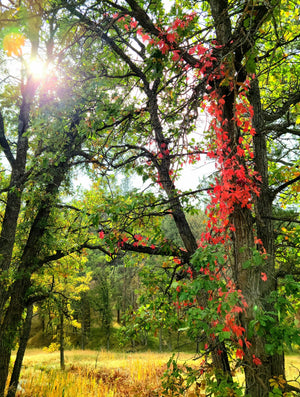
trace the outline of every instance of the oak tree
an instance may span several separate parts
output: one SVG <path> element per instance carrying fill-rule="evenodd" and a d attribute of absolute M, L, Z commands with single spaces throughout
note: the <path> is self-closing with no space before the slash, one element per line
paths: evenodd
<path fill-rule="evenodd" d="M 125 0 L 81 3 L 79 7 L 72 1 L 62 1 L 63 5 L 80 25 L 113 52 L 123 66 L 123 72 L 118 74 L 107 72 L 107 77 L 119 81 L 118 92 L 114 102 L 119 104 L 120 121 L 119 128 L 114 128 L 114 138 L 119 142 L 111 156 L 110 165 L 115 168 L 133 165 L 145 180 L 153 180 L 162 188 L 168 210 L 173 217 L 184 245 L 185 252 L 177 252 L 183 266 L 186 261 L 191 265 L 190 279 L 197 303 L 191 301 L 191 328 L 203 326 L 207 339 L 207 353 L 211 354 L 217 377 L 216 387 L 229 393 L 237 388 L 232 378 L 228 349 L 234 346 L 237 366 L 243 366 L 246 381 L 245 394 L 253 396 L 266 396 L 274 387 L 272 380 L 284 377 L 284 344 L 288 339 L 299 341 L 298 332 L 286 333 L 278 313 L 287 309 L 280 306 L 279 280 L 281 276 L 276 259 L 274 227 L 274 205 L 284 201 L 287 194 L 297 195 L 299 183 L 299 139 L 297 105 L 299 101 L 298 35 L 297 24 L 298 7 L 293 1 L 279 2 L 229 1 L 175 2 L 167 13 L 162 2 Z M 198 245 L 185 216 L 181 194 L 175 187 L 177 165 L 187 159 L 196 160 L 203 154 L 215 159 L 218 172 L 214 182 L 207 187 L 212 200 L 207 209 L 207 231 Z M 151 253 L 145 237 L 125 229 L 115 238 L 121 248 Z M 193 129 L 201 108 L 208 115 L 209 123 L 204 139 L 197 144 L 187 138 Z M 131 101 L 133 109 L 130 116 L 117 100 L 126 97 L 126 105 Z M 293 387 L 284 382 L 280 386 L 283 392 L 292 391 Z M 280 164 L 289 166 L 289 174 Z M 275 328 L 280 330 L 276 335 L 272 333 Z"/>

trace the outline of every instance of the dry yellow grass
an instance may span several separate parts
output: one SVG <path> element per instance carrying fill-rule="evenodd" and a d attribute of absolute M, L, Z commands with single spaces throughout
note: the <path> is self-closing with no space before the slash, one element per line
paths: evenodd
<path fill-rule="evenodd" d="M 16 395 L 24 397 L 75 397 L 101 397 L 150 396 L 159 395 L 161 378 L 166 367 L 166 363 L 170 357 L 170 354 L 142 353 L 127 354 L 123 353 L 86 351 L 69 351 L 65 353 L 66 371 L 59 371 L 59 352 L 48 353 L 38 350 L 29 350 L 25 356 L 22 374 L 21 373 L 23 391 Z"/>
<path fill-rule="evenodd" d="M 166 364 L 170 357 L 170 353 L 128 353 L 84 351 L 69 351 L 65 353 L 66 371 L 59 371 L 59 352 L 50 353 L 35 349 L 27 351 L 21 375 L 23 391 L 17 393 L 17 397 L 24 397 L 152 397 L 160 395 L 161 388 L 161 377 L 166 368 Z M 299 375 L 300 357 L 296 356 L 288 356 L 286 360 L 287 374 L 288 379 L 294 379 Z M 191 355 L 185 354 L 179 354 L 180 361 L 192 359 Z"/>

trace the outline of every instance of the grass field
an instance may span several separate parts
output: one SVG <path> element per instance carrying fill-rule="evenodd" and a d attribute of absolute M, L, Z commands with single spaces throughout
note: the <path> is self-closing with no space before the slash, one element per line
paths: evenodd
<path fill-rule="evenodd" d="M 36 349 L 27 351 L 24 361 L 21 376 L 21 384 L 22 390 L 18 391 L 17 396 L 21 397 L 145 397 L 160 396 L 161 387 L 161 377 L 166 368 L 166 364 L 170 357 L 170 353 L 126 353 L 85 351 L 73 350 L 65 353 L 66 371 L 59 371 L 59 352 L 51 353 Z M 287 374 L 287 379 L 294 379 L 299 375 L 300 361 L 300 356 L 287 356 L 286 362 Z M 186 354 L 179 354 L 180 361 L 190 360 L 193 356 Z M 193 396 L 192 392 L 186 396 Z"/>

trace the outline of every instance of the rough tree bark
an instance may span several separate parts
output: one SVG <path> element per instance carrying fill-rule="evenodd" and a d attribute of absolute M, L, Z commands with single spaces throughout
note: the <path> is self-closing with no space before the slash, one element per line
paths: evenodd
<path fill-rule="evenodd" d="M 254 79 L 250 96 L 251 103 L 254 111 L 253 126 L 256 130 L 254 141 L 255 158 L 254 159 L 255 169 L 262 178 L 260 195 L 257 199 L 256 206 L 256 216 L 254 220 L 250 210 L 236 204 L 230 219 L 236 230 L 233 234 L 234 259 L 233 276 L 238 288 L 242 291 L 248 305 L 245 315 L 240 316 L 241 324 L 248 332 L 250 327 L 250 323 L 254 318 L 255 308 L 266 310 L 271 310 L 266 301 L 267 294 L 276 289 L 274 273 L 274 236 L 271 218 L 272 210 L 272 196 L 268 186 L 266 141 L 262 131 L 262 125 L 261 106 L 259 94 L 258 82 Z M 283 355 L 276 355 L 272 356 L 266 353 L 265 349 L 266 337 L 255 334 L 251 339 L 251 345 L 249 349 L 245 349 L 245 356 L 243 362 L 246 384 L 245 394 L 253 397 L 269 395 L 270 387 L 268 380 L 274 376 L 284 375 L 284 362 Z M 238 39 L 233 36 L 230 19 L 228 15 L 228 1 L 209 1 L 216 29 L 216 36 L 219 44 L 224 45 L 225 50 L 230 40 L 240 40 L 234 53 L 234 60 L 231 64 L 232 70 L 231 75 L 236 76 L 237 83 L 243 83 L 247 73 L 242 65 L 243 57 L 251 48 L 255 40 L 255 32 L 265 16 L 271 11 L 262 5 L 256 14 L 252 18 L 248 33 L 252 38 L 252 42 L 242 39 L 244 31 L 240 30 Z M 219 95 L 225 99 L 223 119 L 229 121 L 227 130 L 229 135 L 231 153 L 234 154 L 236 150 L 236 145 L 240 136 L 240 131 L 234 120 L 234 109 L 236 92 L 229 90 L 225 87 L 219 87 Z M 256 228 L 256 237 L 261 239 L 268 255 L 268 260 L 258 273 L 256 267 L 243 268 L 243 264 L 252 258 L 252 250 L 255 246 L 254 241 L 254 224 Z M 260 272 L 267 269 L 268 281 L 261 281 Z M 262 365 L 257 366 L 253 361 L 253 354 L 261 359 Z"/>
<path fill-rule="evenodd" d="M 27 308 L 26 318 L 24 324 L 22 332 L 19 343 L 19 346 L 11 377 L 7 397 L 15 397 L 16 393 L 22 366 L 22 364 L 27 344 L 30 334 L 32 317 L 33 315 L 33 304 L 30 304 Z"/>
<path fill-rule="evenodd" d="M 264 282 L 260 282 L 260 299 L 263 305 L 264 310 L 270 312 L 274 309 L 266 299 L 271 291 L 276 291 L 275 258 L 275 253 L 274 244 L 275 240 L 274 233 L 274 227 L 272 217 L 272 208 L 274 197 L 274 192 L 269 188 L 268 173 L 268 166 L 266 138 L 264 132 L 264 128 L 265 124 L 263 119 L 259 86 L 257 80 L 253 80 L 249 96 L 250 102 L 254 110 L 253 125 L 256 131 L 256 133 L 253 139 L 254 145 L 255 163 L 255 167 L 262 179 L 260 187 L 260 194 L 257 199 L 256 208 L 256 230 L 257 236 L 262 242 L 267 254 L 267 258 L 265 268 L 261 271 L 267 271 L 269 279 Z M 263 365 L 269 367 L 268 379 L 274 376 L 285 375 L 284 353 L 270 355 L 266 355 L 263 346 L 261 353 L 264 360 Z M 277 320 L 275 317 L 275 326 Z"/>
<path fill-rule="evenodd" d="M 5 134 L 4 123 L 1 114 L 0 127 L 0 143 L 4 151 L 12 169 L 10 182 L 2 225 L 0 240 L 0 270 L 4 276 L 8 271 L 11 265 L 18 220 L 20 211 L 25 180 L 25 171 L 28 147 L 28 138 L 26 134 L 28 127 L 30 110 L 36 89 L 36 85 L 30 78 L 23 90 L 23 95 L 19 115 L 17 149 L 15 158 L 6 139 Z M 26 277 L 16 280 L 13 284 L 8 286 L 5 276 L 0 283 L 0 356 L 0 397 L 4 397 L 4 390 L 7 377 L 11 351 L 13 342 L 23 311 L 26 306 L 25 300 L 26 290 L 30 284 L 30 280 Z M 10 296 L 9 308 L 4 308 Z"/>
<path fill-rule="evenodd" d="M 65 366 L 64 347 L 64 314 L 62 309 L 60 315 L 59 334 L 59 341 L 60 359 L 60 368 L 61 370 L 65 370 Z"/>
<path fill-rule="evenodd" d="M 31 284 L 31 275 L 37 270 L 43 266 L 43 258 L 40 253 L 43 246 L 43 238 L 47 232 L 47 224 L 60 187 L 66 176 L 69 171 L 69 161 L 76 152 L 81 141 L 77 139 L 76 132 L 76 127 L 80 120 L 76 114 L 71 124 L 69 138 L 62 150 L 63 159 L 58 165 L 54 166 L 49 169 L 50 182 L 46 185 L 40 205 L 35 217 L 32 223 L 29 234 L 21 255 L 19 264 L 17 270 L 18 276 L 12 284 L 2 292 L 1 296 L 3 300 L 3 308 L 0 312 L 1 323 L 0 324 L 0 397 L 4 397 L 12 349 L 15 338 L 18 332 L 18 328 L 21 322 L 23 313 L 28 304 L 28 295 Z M 23 168 L 25 169 L 26 159 L 26 150 L 23 156 L 25 156 Z M 15 204 L 7 202 L 7 208 Z M 10 243 L 12 251 L 14 246 L 14 241 Z M 9 269 L 10 263 L 4 265 Z M 6 232 L 2 228 L 3 235 Z M 16 213 L 16 222 L 18 217 Z M 8 304 L 4 307 L 5 303 Z"/>

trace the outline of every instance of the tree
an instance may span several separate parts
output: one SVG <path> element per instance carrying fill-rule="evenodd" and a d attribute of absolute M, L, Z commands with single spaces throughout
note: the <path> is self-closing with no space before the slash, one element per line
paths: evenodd
<path fill-rule="evenodd" d="M 244 368 L 247 395 L 264 396 L 272 391 L 274 380 L 284 375 L 284 342 L 298 340 L 297 332 L 287 332 L 281 321 L 287 309 L 285 295 L 297 293 L 297 284 L 280 282 L 281 291 L 276 280 L 283 275 L 291 276 L 295 269 L 277 268 L 273 226 L 278 217 L 273 210 L 273 204 L 287 202 L 283 193 L 290 193 L 290 202 L 295 202 L 299 183 L 299 146 L 289 144 L 299 140 L 297 104 L 299 100 L 296 20 L 299 7 L 291 1 L 257 3 L 253 1 L 182 1 L 166 12 L 161 1 L 150 2 L 133 0 L 76 2 L 64 0 L 51 3 L 30 2 L 12 11 L 2 6 L 4 23 L 2 60 L 7 63 L 13 55 L 21 66 L 21 84 L 9 77 L 1 92 L 0 142 L 6 161 L 1 182 L 1 212 L 0 259 L 1 263 L 0 320 L 0 397 L 4 395 L 11 349 L 24 311 L 35 300 L 48 294 L 48 290 L 37 291 L 32 288 L 32 275 L 46 269 L 45 264 L 86 247 L 100 250 L 111 258 L 126 250 L 144 254 L 174 257 L 171 278 L 179 303 L 188 303 L 186 312 L 189 329 L 198 341 L 202 328 L 205 348 L 200 355 L 212 357 L 214 373 L 207 371 L 206 361 L 199 365 L 198 375 L 206 371 L 207 391 L 220 394 L 241 393 L 240 387 L 232 379 L 231 371 L 235 366 Z M 79 208 L 66 204 L 61 198 L 63 191 L 70 191 L 71 168 L 82 166 L 101 177 L 118 169 L 139 175 L 152 186 L 152 191 L 127 195 L 109 194 L 101 188 L 102 178 L 98 183 L 97 199 L 88 194 Z M 218 171 L 215 180 L 195 192 L 180 192 L 176 187 L 176 180 L 184 161 L 198 161 L 203 155 L 215 159 Z M 44 52 L 59 71 L 55 78 L 42 85 L 25 66 L 26 56 L 21 57 L 25 36 L 33 57 L 38 53 L 44 39 Z M 210 193 L 211 202 L 207 209 L 207 228 L 199 245 L 187 219 L 186 210 L 192 207 L 190 198 L 201 192 Z M 164 240 L 158 219 L 171 213 L 184 246 Z M 200 110 L 207 113 L 209 126 L 197 139 L 192 135 L 200 119 Z M 280 165 L 288 160 L 289 176 Z M 290 75 L 286 73 L 289 62 L 294 72 Z M 282 392 L 293 389 L 285 383 Z M 90 234 L 92 223 L 98 233 Z M 281 330 L 277 335 L 271 334 L 274 329 Z M 20 20 L 25 22 L 17 32 Z"/>
<path fill-rule="evenodd" d="M 24 355 L 30 334 L 31 324 L 33 313 L 33 305 L 31 304 L 27 309 L 25 322 L 23 327 L 22 334 L 20 338 L 18 350 L 11 377 L 8 390 L 7 397 L 14 397 L 18 386 L 21 369 Z"/>
<path fill-rule="evenodd" d="M 74 302 L 79 301 L 82 295 L 88 291 L 91 280 L 91 272 L 87 271 L 83 271 L 87 260 L 85 256 L 74 255 L 64 257 L 61 261 L 51 264 L 51 268 L 47 270 L 46 274 L 36 274 L 32 277 L 36 289 L 38 289 L 37 284 L 40 286 L 39 289 L 45 288 L 46 285 L 52 285 L 48 297 L 41 302 L 38 313 L 42 314 L 45 308 L 50 314 L 51 318 L 49 322 L 51 321 L 52 333 L 52 338 L 57 340 L 60 352 L 60 363 L 61 369 L 65 369 L 64 353 L 67 340 L 66 335 L 66 330 L 68 325 L 77 328 L 84 325 L 84 320 L 81 324 L 76 320 L 75 315 Z"/>
<path fill-rule="evenodd" d="M 208 274 L 215 282 L 210 284 L 232 299 L 211 307 L 205 319 L 207 326 L 208 353 L 212 355 L 214 368 L 217 372 L 217 388 L 230 393 L 236 386 L 232 380 L 227 346 L 235 346 L 238 365 L 243 365 L 246 381 L 245 394 L 253 396 L 266 396 L 273 390 L 269 379 L 284 376 L 284 343 L 288 338 L 280 324 L 280 319 L 274 309 L 274 297 L 277 293 L 278 275 L 274 245 L 273 206 L 279 196 L 282 202 L 284 192 L 297 191 L 300 177 L 297 170 L 299 159 L 298 145 L 285 145 L 284 136 L 292 142 L 299 142 L 298 119 L 296 105 L 299 101 L 297 33 L 297 20 L 293 18 L 292 11 L 300 12 L 294 1 L 259 3 L 248 1 L 229 2 L 211 0 L 200 4 L 192 1 L 181 2 L 181 7 L 174 5 L 169 13 L 164 11 L 162 2 L 127 0 L 123 2 L 82 3 L 79 8 L 73 2 L 63 1 L 62 4 L 87 31 L 109 47 L 123 65 L 123 74 L 107 73 L 107 77 L 119 79 L 118 98 L 127 96 L 126 107 L 132 95 L 136 97 L 132 113 L 119 119 L 119 128 L 114 129 L 114 139 L 120 139 L 115 152 L 111 152 L 110 166 L 117 167 L 133 165 L 145 180 L 151 179 L 159 184 L 165 193 L 165 203 L 173 217 L 187 253 L 176 253 L 185 264 L 197 250 L 198 245 L 184 214 L 181 196 L 173 184 L 179 158 L 197 158 L 201 152 L 215 159 L 219 172 L 215 182 L 208 187 L 212 200 L 207 210 L 209 218 L 200 249 L 192 262 L 192 280 L 199 280 L 197 297 L 199 308 L 207 306 L 211 299 L 218 303 L 219 296 L 208 291 L 203 283 Z M 205 109 L 211 120 L 206 136 L 201 145 L 187 145 L 186 137 L 192 129 L 199 108 Z M 151 253 L 143 236 L 135 235 L 128 227 L 116 240 L 122 248 Z M 279 164 L 287 155 L 291 175 L 283 182 Z M 270 330 L 277 326 L 283 331 L 275 339 Z M 133 87 L 140 88 L 140 101 L 135 93 L 129 94 Z M 293 64 L 293 74 L 285 74 L 288 63 Z M 226 258 L 219 255 L 220 244 L 225 246 Z M 212 331 L 212 323 L 218 324 L 218 338 Z M 268 80 L 280 77 L 275 88 Z M 283 392 L 293 390 L 292 386 L 284 383 Z M 151 254 L 160 252 L 156 245 Z M 126 109 L 121 107 L 120 113 L 126 114 Z M 221 320 L 212 321 L 216 314 Z M 187 13 L 194 6 L 195 13 Z M 146 211 L 139 217 L 149 216 Z M 207 259 L 209 264 L 208 269 L 204 263 Z"/>
<path fill-rule="evenodd" d="M 95 269 L 93 275 L 93 279 L 95 283 L 91 292 L 93 296 L 92 305 L 94 309 L 100 316 L 102 326 L 106 339 L 106 347 L 109 351 L 110 343 L 111 329 L 112 321 L 113 317 L 112 316 L 111 289 L 109 273 L 109 268 L 102 266 Z"/>
<path fill-rule="evenodd" d="M 51 11 L 48 3 L 37 0 L 9 6 L 1 5 L 1 35 L 3 46 L 1 50 L 1 72 L 3 77 L 0 95 L 1 107 L 0 118 L 1 174 L 0 186 L 1 200 L 0 269 L 1 273 L 0 304 L 0 397 L 4 396 L 11 353 L 26 308 L 30 308 L 33 303 L 47 297 L 51 291 L 46 284 L 37 289 L 34 282 L 34 275 L 48 271 L 52 263 L 81 250 L 89 240 L 88 229 L 93 222 L 86 213 L 79 214 L 77 210 L 66 204 L 68 195 L 72 194 L 71 179 L 72 171 L 87 163 L 86 153 L 90 152 L 93 147 L 92 134 L 89 128 L 88 113 L 98 100 L 95 95 L 98 85 L 85 74 L 84 56 L 77 57 L 76 63 L 72 57 L 72 46 L 68 47 L 71 42 L 77 49 L 81 47 L 80 32 L 75 29 L 66 29 L 63 22 L 59 23 L 56 18 L 57 11 Z M 102 84 L 100 96 L 105 103 L 105 89 Z M 95 149 L 92 156 L 97 157 Z M 14 387 L 18 383 L 14 378 Z M 102 120 L 101 113 L 98 120 Z"/>

